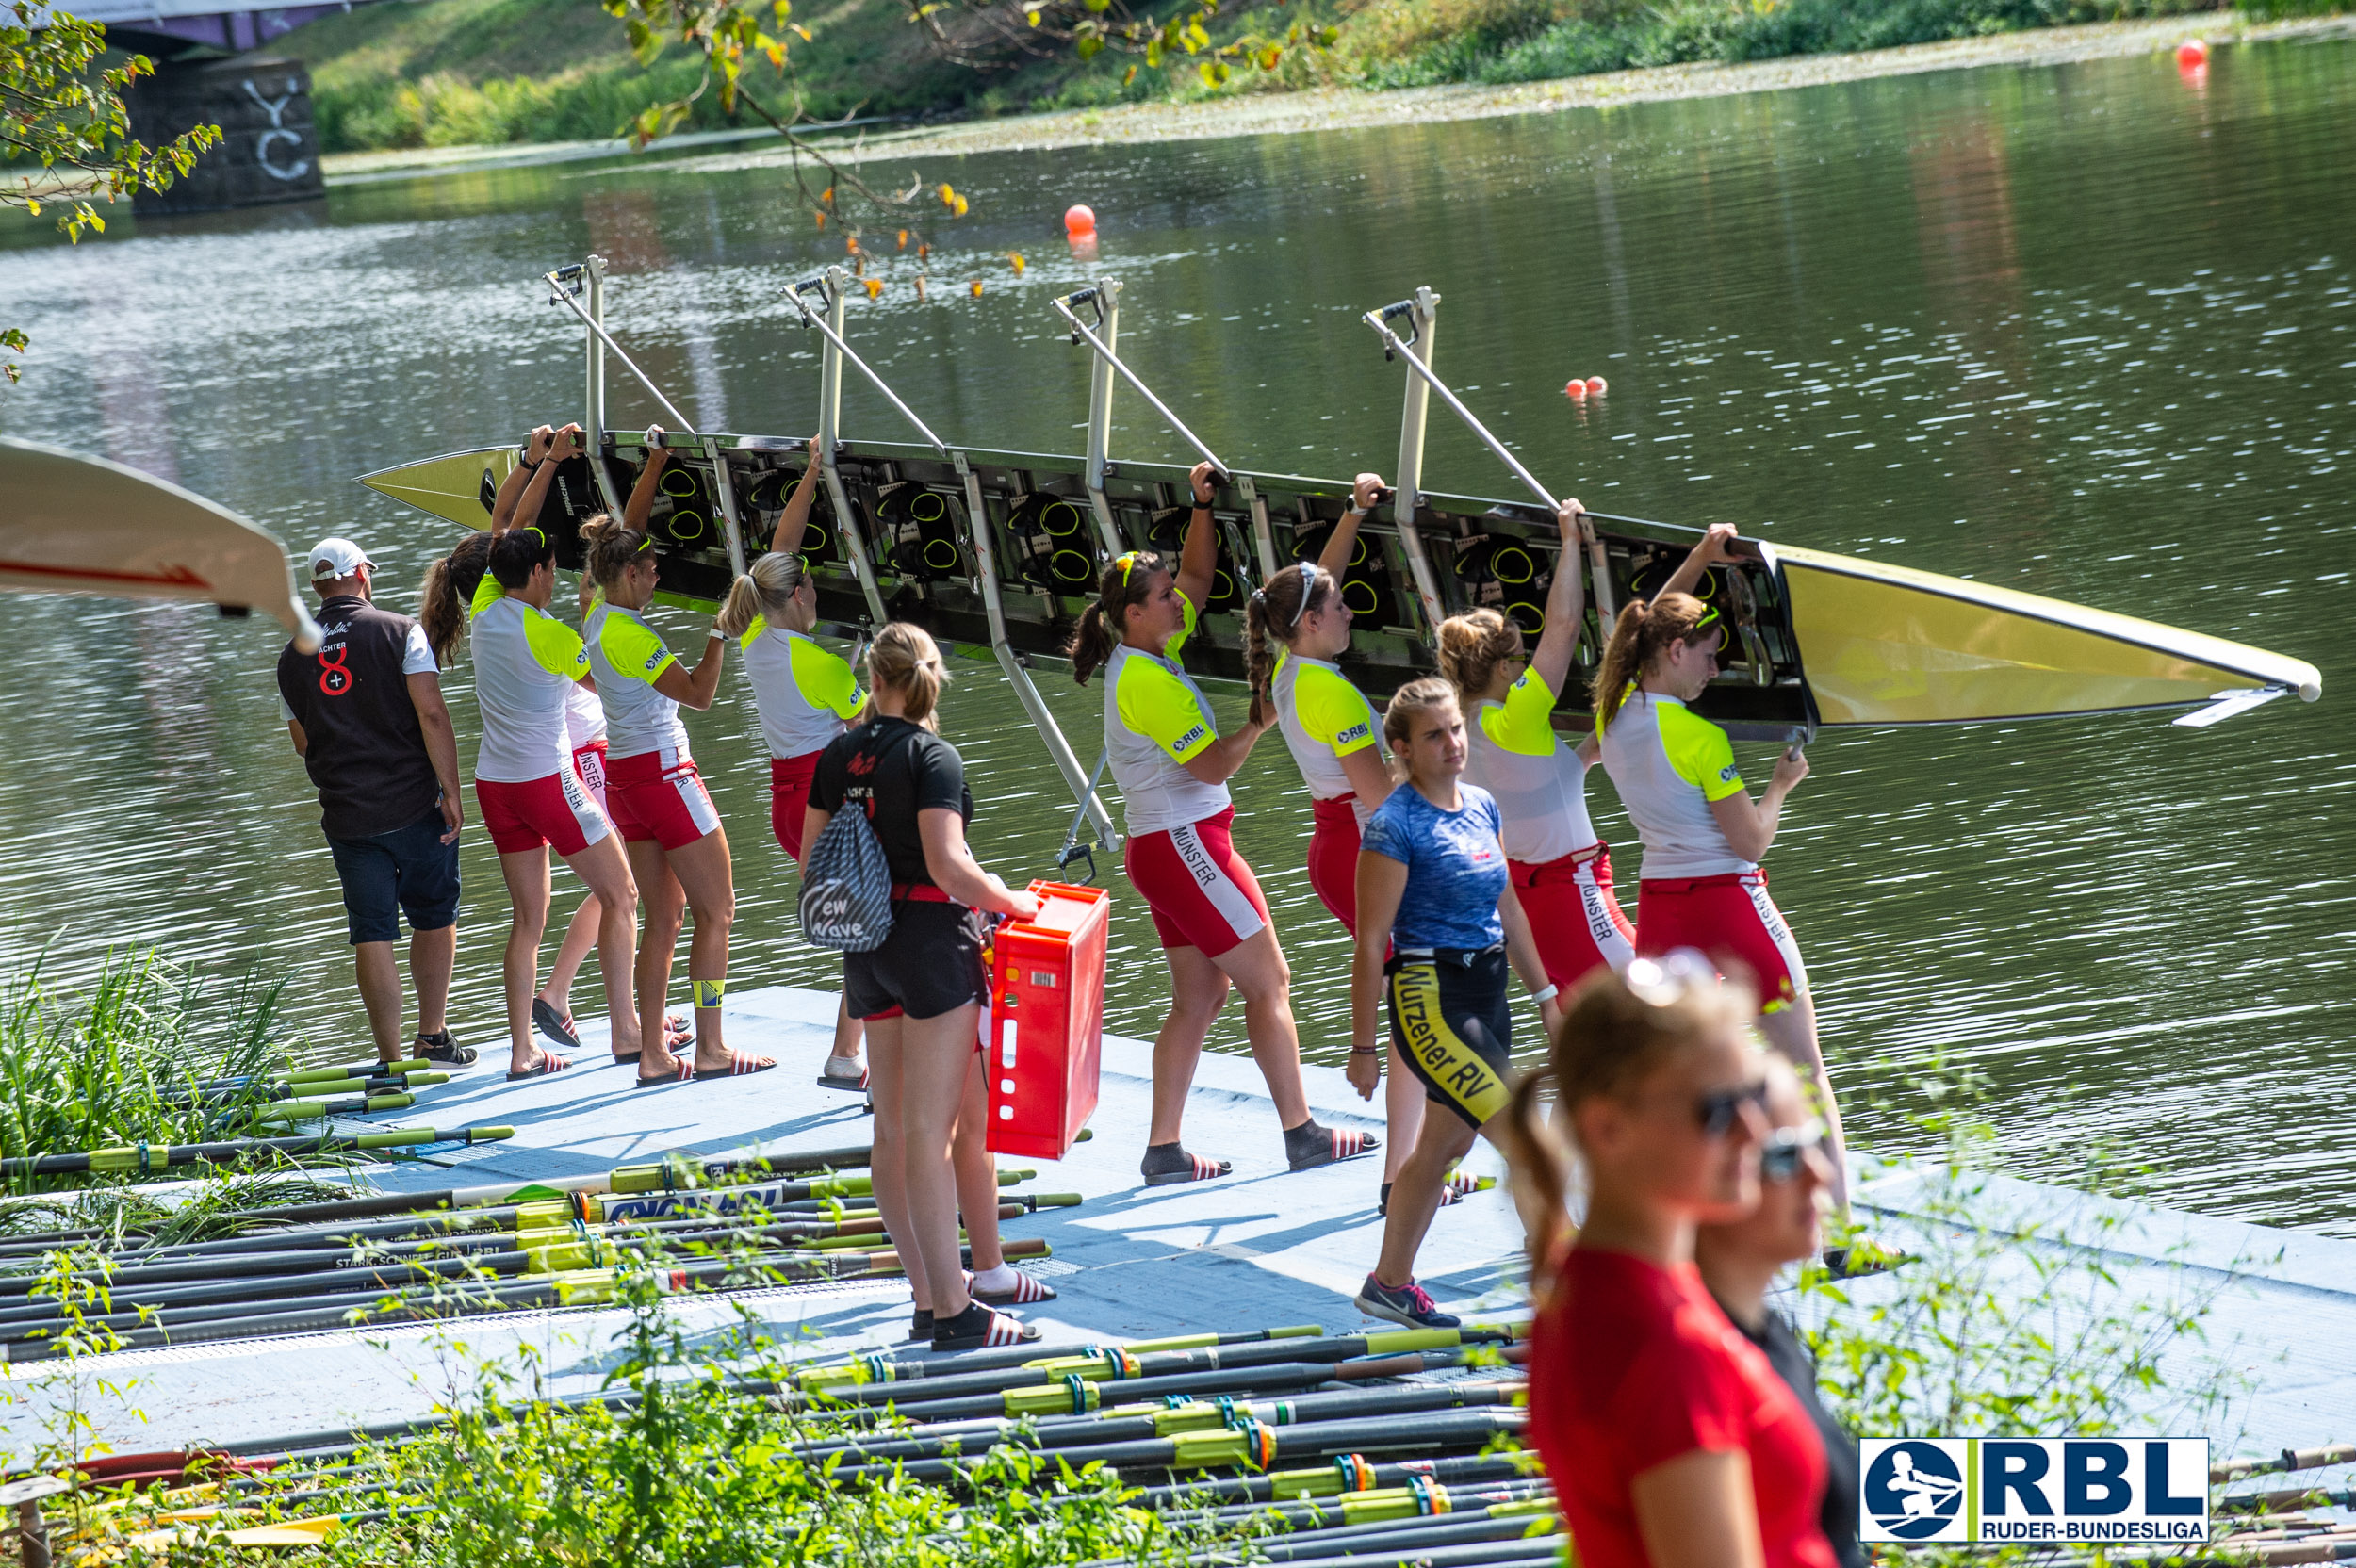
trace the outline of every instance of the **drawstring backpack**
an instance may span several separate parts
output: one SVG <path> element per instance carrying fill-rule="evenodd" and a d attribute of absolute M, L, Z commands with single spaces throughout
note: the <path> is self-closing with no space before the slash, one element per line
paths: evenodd
<path fill-rule="evenodd" d="M 863 803 L 847 801 L 829 819 L 811 848 L 797 910 L 806 939 L 815 946 L 848 953 L 872 952 L 885 943 L 893 923 L 891 871 L 881 845 L 868 819 Z"/>

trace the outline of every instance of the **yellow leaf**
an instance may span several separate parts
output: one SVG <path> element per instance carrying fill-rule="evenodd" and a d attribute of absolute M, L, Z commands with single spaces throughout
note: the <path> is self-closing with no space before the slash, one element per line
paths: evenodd
<path fill-rule="evenodd" d="M 968 201 L 962 194 L 956 198 L 954 204 L 955 216 L 961 218 L 966 215 L 968 208 Z"/>
<path fill-rule="evenodd" d="M 817 226 L 822 230 L 826 224 L 827 216 L 825 211 L 821 210 L 815 213 Z"/>
<path fill-rule="evenodd" d="M 971 280 L 969 286 L 972 296 L 977 298 L 981 296 L 984 286 L 982 281 L 978 279 Z"/>
<path fill-rule="evenodd" d="M 871 301 L 879 297 L 884 286 L 880 280 L 867 279 L 864 285 L 867 294 Z"/>
<path fill-rule="evenodd" d="M 1021 275 L 1026 265 L 1025 259 L 1020 253 L 1010 253 L 1010 260 L 1017 276 Z"/>
<path fill-rule="evenodd" d="M 938 197 L 943 202 L 944 205 L 953 205 L 956 199 L 956 193 L 950 185 L 943 183 L 938 187 Z"/>
<path fill-rule="evenodd" d="M 906 251 L 910 232 L 906 229 L 902 229 L 897 232 L 897 248 Z"/>

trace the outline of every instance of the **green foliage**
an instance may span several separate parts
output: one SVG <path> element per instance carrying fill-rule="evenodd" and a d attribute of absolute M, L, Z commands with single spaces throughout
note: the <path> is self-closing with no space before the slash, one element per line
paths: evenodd
<path fill-rule="evenodd" d="M 2092 22 L 2187 14 L 2218 8 L 2214 0 L 1670 0 L 1661 5 L 1622 5 L 1613 0 L 1565 0 L 1552 7 L 1534 0 L 1387 0 L 1350 23 L 1338 54 L 1368 86 L 1396 87 L 1456 81 L 1499 84 L 1693 61 L 1738 61 L 1809 54 L 1846 52 Z M 1416 26 L 1415 17 L 1429 10 L 1464 13 L 1467 25 Z M 2339 0 L 2283 0 L 2286 5 L 2337 4 Z"/>
<path fill-rule="evenodd" d="M 85 229 L 101 234 L 106 226 L 91 199 L 113 201 L 140 189 L 162 190 L 189 171 L 198 155 L 221 139 L 218 126 L 198 126 L 153 150 L 130 137 L 123 92 L 155 68 L 144 55 L 117 65 L 97 67 L 106 49 L 104 26 L 24 0 L 0 0 L 0 207 L 18 206 L 37 216 L 48 204 L 63 205 L 57 226 L 76 243 Z M 20 328 L 0 327 L 0 357 L 29 346 Z M 18 363 L 0 360 L 0 372 L 13 384 L 21 376 Z"/>
<path fill-rule="evenodd" d="M 1920 1184 L 1906 1202 L 1908 1260 L 1888 1274 L 1838 1282 L 1813 1268 L 1800 1280 L 1806 1315 L 1822 1321 L 1808 1335 L 1826 1403 L 1860 1435 L 2096 1436 L 2143 1429 L 2165 1408 L 2168 1431 L 2207 1430 L 2241 1388 L 2233 1375 L 2213 1359 L 2190 1383 L 2166 1384 L 2163 1357 L 2180 1359 L 2203 1343 L 2202 1323 L 2230 1279 L 2184 1274 L 2171 1297 L 2129 1298 L 2105 1259 L 2108 1243 L 2126 1243 L 2129 1220 L 2114 1206 L 2088 1201 L 2073 1216 L 2067 1233 L 2051 1217 L 2018 1215 L 1997 1186 L 1996 1133 L 1982 1112 L 1988 1086 L 1979 1074 L 1934 1061 L 1907 1085 L 1923 1103 L 1909 1119 L 1940 1152 L 1909 1168 Z M 2021 1548 L 2007 1548 L 1968 1561 L 2031 1560 Z M 1947 1560 L 1918 1550 L 1904 1560 Z"/>
<path fill-rule="evenodd" d="M 273 1040 L 275 1013 L 284 984 L 240 986 L 221 999 L 151 953 L 110 959 L 87 994 L 52 988 L 37 965 L 0 983 L 0 1155 L 14 1156 L 109 1147 L 192 1142 L 218 1135 L 261 1102 L 258 1091 L 198 1104 L 185 1097 L 201 1081 L 259 1073 L 285 1061 Z"/>

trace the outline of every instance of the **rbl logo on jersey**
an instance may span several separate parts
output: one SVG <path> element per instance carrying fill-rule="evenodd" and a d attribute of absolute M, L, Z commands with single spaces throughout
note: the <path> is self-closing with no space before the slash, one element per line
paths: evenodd
<path fill-rule="evenodd" d="M 1206 736 L 1207 731 L 1204 726 L 1199 724 L 1179 737 L 1171 748 L 1174 752 L 1186 750 Z"/>
<path fill-rule="evenodd" d="M 2199 1438 L 2038 1439 L 1907 1439 L 1867 1440 L 1861 1444 L 1860 1538 L 1871 1543 L 2189 1543 L 2209 1539 L 2208 1443 Z"/>
<path fill-rule="evenodd" d="M 1362 720 L 1337 735 L 1334 740 L 1335 748 L 1372 739 L 1370 722 Z"/>

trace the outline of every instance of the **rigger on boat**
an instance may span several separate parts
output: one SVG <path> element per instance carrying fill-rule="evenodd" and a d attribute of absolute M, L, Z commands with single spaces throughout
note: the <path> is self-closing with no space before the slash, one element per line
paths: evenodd
<path fill-rule="evenodd" d="M 890 618 L 917 621 L 959 653 L 996 656 L 1106 842 L 1116 835 L 1026 674 L 1033 661 L 1059 660 L 1104 563 L 1133 547 L 1176 552 L 1189 503 L 1186 466 L 1113 458 L 1108 449 L 1114 389 L 1123 379 L 1222 476 L 1214 509 L 1219 542 L 1216 584 L 1183 662 L 1199 678 L 1243 681 L 1245 601 L 1274 571 L 1316 556 L 1351 501 L 1347 482 L 1244 470 L 1222 462 L 1118 356 L 1120 283 L 1106 279 L 1053 302 L 1075 344 L 1088 351 L 1088 452 L 1075 458 L 954 446 L 934 433 L 843 339 L 847 275 L 835 268 L 787 291 L 797 318 L 824 338 L 815 438 L 697 433 L 604 327 L 604 261 L 595 256 L 544 279 L 584 325 L 587 451 L 557 475 L 540 519 L 568 568 L 581 564 L 580 523 L 620 503 L 647 460 L 649 435 L 671 452 L 651 520 L 666 598 L 712 607 L 770 531 L 814 451 L 824 482 L 799 548 L 818 589 L 822 632 L 856 639 Z M 2321 680 L 2314 665 L 2218 638 L 1979 582 L 1746 537 L 1696 591 L 1732 628 L 1725 668 L 1695 707 L 1739 740 L 1800 742 L 1823 727 L 1954 723 L 2196 707 L 2177 723 L 2210 723 L 2290 692 L 2315 701 Z M 1560 557 L 1550 493 L 1431 369 L 1439 295 L 1426 288 L 1365 318 L 1407 375 L 1396 488 L 1364 528 L 1343 580 L 1355 628 L 1341 670 L 1375 702 L 1435 668 L 1434 628 L 1450 613 L 1495 607 L 1534 635 Z M 1587 729 L 1587 685 L 1618 606 L 1663 583 L 1701 530 L 1592 513 L 1586 617 L 1556 726 Z M 367 474 L 369 486 L 462 527 L 480 527 L 520 449 L 492 445 Z M 1435 393 L 1513 473 L 1530 498 L 1497 501 L 1424 489 L 1421 462 L 1430 400 Z M 867 376 L 923 438 L 922 444 L 843 439 L 839 413 L 845 365 Z M 605 428 L 606 371 L 616 360 L 643 384 L 676 427 L 645 435 Z"/>

